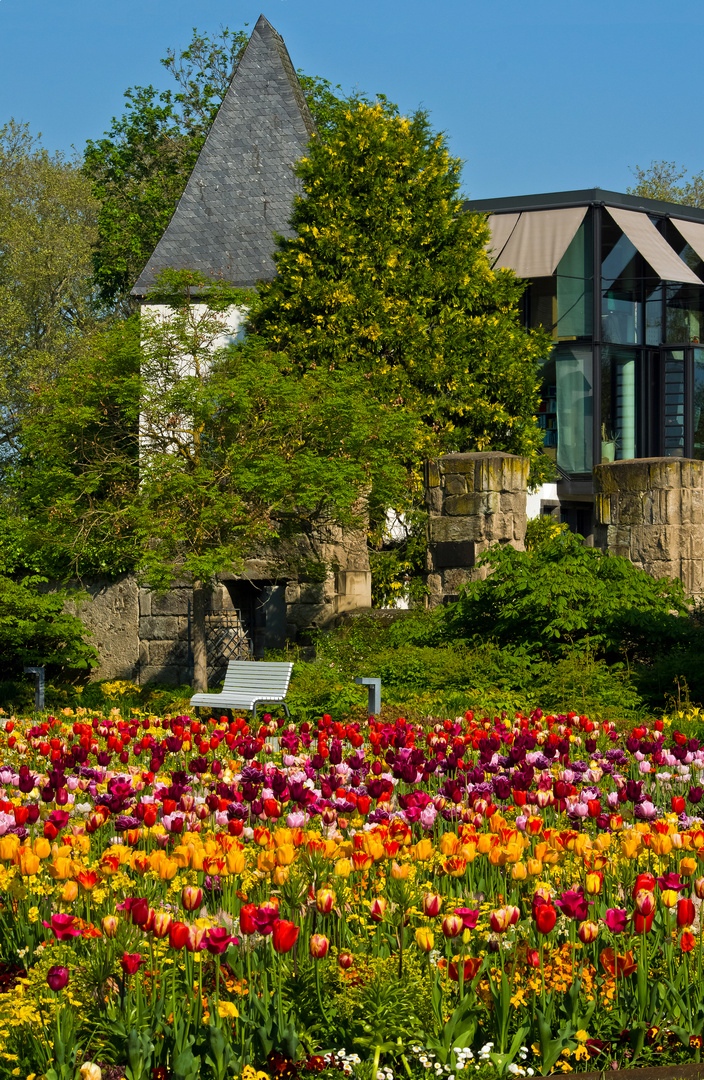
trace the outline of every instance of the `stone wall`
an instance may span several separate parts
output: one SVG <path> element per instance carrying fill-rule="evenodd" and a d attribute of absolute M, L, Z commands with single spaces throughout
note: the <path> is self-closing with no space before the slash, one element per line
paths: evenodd
<path fill-rule="evenodd" d="M 649 458 L 598 465 L 594 470 L 596 523 L 595 545 L 613 554 L 623 556 L 655 577 L 681 578 L 688 596 L 704 595 L 704 461 L 677 458 Z"/>
<path fill-rule="evenodd" d="M 93 670 L 92 679 L 109 679 L 134 680 L 137 676 L 139 665 L 139 628 L 140 616 L 139 591 L 135 577 L 131 575 L 126 575 L 115 581 L 97 579 L 82 586 L 75 599 L 68 602 L 66 608 L 72 614 L 79 615 L 85 627 L 93 634 L 92 641 L 100 655 L 100 666 Z"/>
<path fill-rule="evenodd" d="M 526 522 L 526 498 L 529 464 L 527 458 L 496 452 L 465 454 L 450 454 L 427 462 L 425 471 L 426 503 L 429 512 L 428 533 L 427 578 L 430 606 L 436 606 L 457 595 L 461 586 L 486 572 L 475 565 L 480 555 L 493 543 L 507 543 L 519 549 L 524 549 Z"/>
<path fill-rule="evenodd" d="M 262 656 L 266 648 L 280 648 L 288 641 L 307 645 L 311 632 L 333 625 L 342 613 L 371 607 L 371 582 L 365 529 L 346 534 L 336 526 L 325 526 L 312 534 L 272 549 L 247 562 L 240 575 L 222 575 L 211 597 L 211 610 L 215 616 L 241 610 L 254 643 L 256 656 Z M 90 581 L 70 604 L 70 611 L 80 615 L 100 655 L 100 666 L 93 671 L 92 679 L 126 679 L 141 685 L 150 682 L 181 684 L 190 682 L 191 674 L 188 641 L 188 610 L 193 598 L 191 589 L 178 582 L 162 597 L 139 586 L 134 575 L 126 575 L 116 582 Z"/>

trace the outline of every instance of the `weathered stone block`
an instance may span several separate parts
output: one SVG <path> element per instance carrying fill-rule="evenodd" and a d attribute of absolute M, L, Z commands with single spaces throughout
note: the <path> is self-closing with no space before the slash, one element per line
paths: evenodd
<path fill-rule="evenodd" d="M 462 474 L 468 477 L 467 484 L 469 490 L 473 490 L 473 480 L 476 463 L 476 455 L 472 454 L 447 454 L 438 459 L 438 463 L 440 470 L 443 475 L 452 474 Z"/>
<path fill-rule="evenodd" d="M 680 574 L 684 586 L 685 592 L 688 596 L 698 597 L 704 595 L 704 561 L 700 558 L 695 559 L 683 559 L 681 562 Z"/>
<path fill-rule="evenodd" d="M 484 539 L 481 519 L 475 516 L 471 517 L 444 517 L 430 518 L 428 524 L 429 543 L 476 541 Z"/>
<path fill-rule="evenodd" d="M 313 583 L 300 583 L 299 602 L 303 604 L 319 604 L 323 602 L 324 582 L 315 582 Z"/>
<path fill-rule="evenodd" d="M 467 490 L 466 476 L 459 474 L 446 474 L 444 486 L 445 496 L 465 494 Z"/>
<path fill-rule="evenodd" d="M 426 488 L 424 502 L 430 514 L 441 514 L 443 506 L 443 494 L 440 487 Z"/>
<path fill-rule="evenodd" d="M 158 664 L 164 665 L 171 664 L 183 664 L 187 661 L 188 651 L 186 642 L 176 641 L 167 641 L 155 642 L 153 641 L 149 643 L 149 661 L 151 665 Z"/>
<path fill-rule="evenodd" d="M 475 562 L 475 544 L 471 540 L 461 542 L 449 542 L 436 544 L 432 550 L 433 554 L 434 568 L 459 567 L 472 568 Z"/>
<path fill-rule="evenodd" d="M 426 474 L 425 478 L 426 482 L 426 487 L 435 488 L 440 486 L 441 471 L 437 462 L 433 460 L 428 460 L 426 463 Z"/>
<path fill-rule="evenodd" d="M 173 589 L 168 592 L 160 596 L 153 593 L 151 599 L 151 616 L 172 616 L 187 615 L 189 601 L 192 601 L 192 593 L 190 589 Z"/>
<path fill-rule="evenodd" d="M 456 568 L 444 570 L 443 579 L 443 588 L 445 592 L 458 592 L 461 587 L 473 579 L 473 573 L 470 569 Z"/>
<path fill-rule="evenodd" d="M 140 670 L 140 685 L 143 685 L 156 682 L 168 685 L 179 685 L 183 678 L 183 673 L 181 668 L 176 665 L 150 665 Z"/>
<path fill-rule="evenodd" d="M 149 640 L 154 641 L 159 640 L 176 639 L 179 635 L 179 621 L 176 617 L 170 616 L 152 616 L 139 619 L 139 635 L 141 640 Z"/>
<path fill-rule="evenodd" d="M 151 590 L 143 588 L 139 588 L 139 616 L 148 616 L 152 614 L 151 607 L 151 597 L 152 595 Z"/>
<path fill-rule="evenodd" d="M 290 604 L 298 602 L 300 597 L 300 587 L 297 582 L 290 582 L 286 585 L 285 594 L 285 603 Z"/>

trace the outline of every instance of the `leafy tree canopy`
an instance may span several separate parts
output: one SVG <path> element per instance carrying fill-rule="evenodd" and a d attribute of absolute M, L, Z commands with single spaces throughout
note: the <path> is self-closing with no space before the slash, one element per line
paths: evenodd
<path fill-rule="evenodd" d="M 634 187 L 628 189 L 628 193 L 638 195 L 642 197 L 698 207 L 704 207 L 704 171 L 688 176 L 687 170 L 681 168 L 674 162 L 653 160 L 648 168 L 637 166 L 633 169 L 637 182 Z"/>
<path fill-rule="evenodd" d="M 18 450 L 18 435 L 21 419 L 37 389 L 56 374 L 81 345 L 82 337 L 98 323 L 103 314 L 95 303 L 91 253 L 97 233 L 98 204 L 78 162 L 58 153 L 50 155 L 24 125 L 11 121 L 0 129 L 0 401 L 0 463 L 14 458 Z"/>
<path fill-rule="evenodd" d="M 291 221 L 297 237 L 278 240 L 277 278 L 262 285 L 250 319 L 251 330 L 294 361 L 305 382 L 321 370 L 355 370 L 365 379 L 370 392 L 402 406 L 419 419 L 414 434 L 416 457 L 443 452 L 494 449 L 529 455 L 541 468 L 540 435 L 533 418 L 537 407 L 538 363 L 549 346 L 541 333 L 526 333 L 520 325 L 517 305 L 524 287 L 511 271 L 492 271 L 484 247 L 490 235 L 484 216 L 464 213 L 460 196 L 460 162 L 450 157 L 443 137 L 432 132 L 424 112 L 405 119 L 389 104 L 357 102 L 339 116 L 333 138 L 313 141 L 297 169 L 305 194 L 296 200 Z"/>
<path fill-rule="evenodd" d="M 16 582 L 0 573 L 0 678 L 21 678 L 24 666 L 46 666 L 48 675 L 85 676 L 97 662 L 97 651 L 85 638 L 85 630 L 79 618 L 64 611 L 64 603 L 67 597 L 65 593 L 43 593 L 37 589 L 45 579 L 33 577 Z"/>

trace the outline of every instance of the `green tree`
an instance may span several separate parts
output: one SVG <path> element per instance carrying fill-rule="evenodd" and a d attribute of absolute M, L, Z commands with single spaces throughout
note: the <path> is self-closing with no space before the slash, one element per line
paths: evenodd
<path fill-rule="evenodd" d="M 67 593 L 47 593 L 38 588 L 45 580 L 34 576 L 16 582 L 0 572 L 0 679 L 14 679 L 22 675 L 24 666 L 45 666 L 49 676 L 61 675 L 68 677 L 85 676 L 98 661 L 96 649 L 85 639 L 85 631 L 79 618 L 63 611 Z"/>
<path fill-rule="evenodd" d="M 510 270 L 492 271 L 484 247 L 490 235 L 484 216 L 462 212 L 459 161 L 450 157 L 443 137 L 433 133 L 423 112 L 403 119 L 388 105 L 358 102 L 341 113 L 333 138 L 312 142 L 298 169 L 305 194 L 295 202 L 291 223 L 298 236 L 278 241 L 277 278 L 262 285 L 249 322 L 253 331 L 294 361 L 305 383 L 318 370 L 355 370 L 364 377 L 371 392 L 405 407 L 417 420 L 414 434 L 416 457 L 450 451 L 497 449 L 530 456 L 539 470 L 541 437 L 533 417 L 537 407 L 538 364 L 548 346 L 543 335 L 522 330 L 517 306 L 524 287 Z"/>
<path fill-rule="evenodd" d="M 129 88 L 125 93 L 128 104 L 122 117 L 114 119 L 104 138 L 87 143 L 83 167 L 101 204 L 98 241 L 95 250 L 95 273 L 104 300 L 119 304 L 124 311 L 130 311 L 129 292 L 168 224 L 248 40 L 248 32 L 223 29 L 213 38 L 194 29 L 189 47 L 178 53 L 170 49 L 161 62 L 176 82 L 177 90 L 158 91 L 154 86 Z M 297 72 L 319 131 L 329 130 L 341 106 L 339 88 L 322 79 Z"/>
<path fill-rule="evenodd" d="M 139 513 L 136 526 L 142 575 L 152 587 L 165 588 L 177 577 L 189 581 L 194 591 L 194 683 L 200 689 L 206 686 L 205 617 L 207 593 L 218 572 L 239 567 L 257 548 L 322 524 L 359 525 L 361 501 L 382 502 L 397 498 L 406 481 L 397 450 L 408 428 L 402 410 L 377 398 L 357 372 L 321 369 L 312 378 L 300 380 L 287 357 L 254 338 L 221 351 L 215 349 L 224 326 L 224 312 L 232 302 L 248 299 L 224 286 L 210 286 L 198 275 L 166 272 L 152 298 L 164 305 L 143 314 L 142 334 Z M 193 288 L 198 289 L 198 306 L 191 303 Z"/>
<path fill-rule="evenodd" d="M 96 307 L 92 269 L 92 245 L 97 236 L 98 205 L 78 162 L 58 153 L 50 155 L 30 132 L 28 126 L 11 121 L 0 129 L 0 402 L 0 462 L 13 461 L 18 451 L 18 435 L 23 415 L 41 386 L 52 380 L 80 346 L 83 336 L 99 322 L 102 312 Z"/>
<path fill-rule="evenodd" d="M 648 168 L 637 166 L 632 169 L 638 183 L 632 188 L 628 188 L 628 193 L 647 198 L 698 207 L 704 206 L 704 172 L 693 174 L 689 179 L 687 170 L 679 167 L 676 163 L 662 160 L 653 160 Z"/>
<path fill-rule="evenodd" d="M 134 526 L 134 508 L 138 479 L 138 428 L 140 385 L 139 320 L 133 318 L 86 335 L 54 377 L 38 385 L 23 413 L 17 439 L 18 449 L 5 471 L 5 513 L 0 516 L 0 540 L 8 572 L 27 570 L 44 573 L 55 579 L 78 578 L 93 574 L 115 576 L 134 567 L 138 555 Z"/>

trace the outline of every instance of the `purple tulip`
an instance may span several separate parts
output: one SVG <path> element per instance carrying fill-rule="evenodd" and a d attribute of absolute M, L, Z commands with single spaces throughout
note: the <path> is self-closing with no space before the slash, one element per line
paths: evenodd
<path fill-rule="evenodd" d="M 47 982 L 52 991 L 57 992 L 65 988 L 69 981 L 69 971 L 66 967 L 54 966 L 47 971 Z"/>
<path fill-rule="evenodd" d="M 624 909 L 607 909 L 603 920 L 608 929 L 614 934 L 618 934 L 623 933 L 626 928 L 628 921 L 628 912 Z"/>

